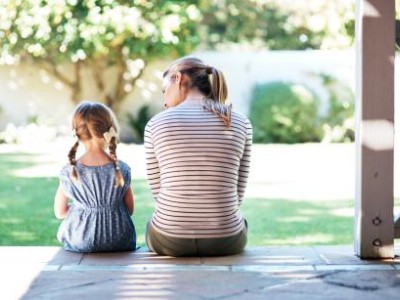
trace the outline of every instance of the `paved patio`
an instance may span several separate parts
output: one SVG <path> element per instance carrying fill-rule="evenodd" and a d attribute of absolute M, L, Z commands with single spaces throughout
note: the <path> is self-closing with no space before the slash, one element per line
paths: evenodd
<path fill-rule="evenodd" d="M 156 256 L 143 248 L 135 252 L 99 254 L 77 254 L 65 251 L 58 247 L 0 247 L 0 299 L 175 299 L 322 299 L 400 299 L 400 259 L 388 260 L 361 260 L 354 256 L 352 246 L 315 246 L 313 247 L 269 247 L 249 248 L 241 255 L 216 258 L 176 258 Z"/>
<path fill-rule="evenodd" d="M 242 255 L 217 258 L 190 258 L 180 259 L 156 256 L 148 252 L 146 248 L 130 253 L 98 254 L 78 254 L 67 252 L 58 247 L 0 247 L 0 299 L 166 299 L 345 299 L 400 299 L 400 259 L 388 260 L 361 260 L 355 256 L 352 245 L 342 246 L 287 247 L 267 247 L 249 248 Z M 354 198 L 354 145 L 348 144 L 306 144 L 293 146 L 281 145 L 254 145 L 251 176 L 247 193 L 248 197 L 278 198 L 294 200 L 303 199 L 320 201 L 347 200 Z M 56 176 L 65 160 L 65 149 L 69 148 L 71 142 L 67 141 L 45 147 L 32 145 L 28 148 L 22 145 L 1 146 L 0 153 L 21 152 L 37 153 L 36 159 L 41 160 L 40 169 L 30 168 L 22 170 L 24 176 Z M 145 178 L 144 148 L 137 145 L 119 145 L 119 156 L 133 167 L 133 180 Z M 400 181 L 395 181 L 395 196 L 400 195 Z M 400 178 L 397 167 L 395 177 Z M 400 248 L 396 248 L 396 254 L 400 255 Z"/>

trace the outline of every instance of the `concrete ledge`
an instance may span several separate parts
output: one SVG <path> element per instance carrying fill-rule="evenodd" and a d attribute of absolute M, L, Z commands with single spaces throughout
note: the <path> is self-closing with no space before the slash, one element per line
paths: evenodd
<path fill-rule="evenodd" d="M 308 290 L 301 289 L 303 296 L 317 295 L 317 289 L 329 299 L 333 294 L 340 298 L 346 298 L 340 293 L 352 291 L 349 295 L 371 299 L 369 295 L 362 293 L 376 289 L 376 296 L 389 298 L 400 293 L 399 278 L 400 260 L 361 260 L 353 254 L 353 246 L 279 247 L 266 247 L 248 248 L 243 254 L 225 257 L 175 258 L 155 255 L 146 248 L 142 248 L 135 252 L 84 254 L 68 252 L 58 247 L 26 247 L 0 247 L 0 278 L 2 285 L 0 292 L 0 299 L 59 299 L 83 296 L 90 299 L 112 299 L 132 297 L 159 299 L 212 299 L 220 297 L 236 299 L 263 299 L 273 291 L 282 297 L 291 297 L 297 295 L 297 291 L 292 289 L 300 283 L 311 284 Z M 332 294 L 325 294 L 328 286 Z M 348 277 L 347 273 L 353 274 L 351 281 Z M 332 285 L 328 282 L 337 282 Z"/>

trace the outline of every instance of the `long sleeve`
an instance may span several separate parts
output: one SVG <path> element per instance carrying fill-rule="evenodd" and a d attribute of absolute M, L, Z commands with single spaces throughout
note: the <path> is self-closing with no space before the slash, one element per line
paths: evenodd
<path fill-rule="evenodd" d="M 160 171 L 158 162 L 156 156 L 155 156 L 153 140 L 151 126 L 152 121 L 150 120 L 145 129 L 144 143 L 146 156 L 146 160 L 147 174 L 149 185 L 155 199 L 157 199 L 158 194 L 160 189 Z"/>
<path fill-rule="evenodd" d="M 242 203 L 246 188 L 248 180 L 250 168 L 251 159 L 252 137 L 252 127 L 250 122 L 248 121 L 246 124 L 246 141 L 244 150 L 242 158 L 240 164 L 239 171 L 238 186 L 239 206 Z"/>
<path fill-rule="evenodd" d="M 231 125 L 228 129 L 217 115 L 204 109 L 202 105 L 194 103 L 167 109 L 153 117 L 146 127 L 145 132 L 145 149 L 147 157 L 147 166 L 148 180 L 155 199 L 155 209 L 151 221 L 155 229 L 164 234 L 182 238 L 210 238 L 231 236 L 238 233 L 243 229 L 244 223 L 243 218 L 239 211 L 239 199 L 238 192 L 243 197 L 249 171 L 251 143 L 252 143 L 251 124 L 245 116 L 233 110 L 231 118 Z"/>

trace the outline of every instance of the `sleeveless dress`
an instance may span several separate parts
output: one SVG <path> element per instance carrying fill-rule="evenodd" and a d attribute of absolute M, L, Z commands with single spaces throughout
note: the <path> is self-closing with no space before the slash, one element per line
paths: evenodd
<path fill-rule="evenodd" d="M 76 166 L 79 176 L 78 181 L 73 181 L 70 176 L 71 170 L 71 166 L 67 165 L 63 167 L 60 173 L 60 181 L 67 197 L 72 200 L 72 204 L 66 217 L 61 224 L 57 234 L 57 238 L 64 246 L 66 250 L 77 252 L 102 252 L 131 251 L 136 249 L 136 233 L 135 228 L 124 201 L 124 197 L 131 182 L 130 166 L 120 160 L 119 164 L 125 182 L 123 187 L 115 187 L 115 169 L 113 163 L 100 166 L 86 166 L 77 162 Z"/>

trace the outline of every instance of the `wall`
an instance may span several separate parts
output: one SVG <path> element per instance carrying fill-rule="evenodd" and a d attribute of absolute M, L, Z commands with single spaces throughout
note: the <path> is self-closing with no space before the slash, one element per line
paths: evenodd
<path fill-rule="evenodd" d="M 274 51 L 252 52 L 241 51 L 221 52 L 199 52 L 192 54 L 201 58 L 207 63 L 221 69 L 225 74 L 229 90 L 229 100 L 233 103 L 234 108 L 244 113 L 248 113 L 248 104 L 254 84 L 278 80 L 291 81 L 308 85 L 320 94 L 322 100 L 326 97 L 318 79 L 312 74 L 323 73 L 329 73 L 348 83 L 353 89 L 354 85 L 354 51 Z M 0 131 L 4 130 L 5 126 L 11 122 L 18 125 L 25 124 L 31 116 L 39 115 L 43 123 L 67 126 L 74 104 L 70 103 L 70 90 L 60 82 L 50 76 L 42 69 L 35 65 L 27 63 L 22 63 L 16 66 L 0 66 L 0 106 L 2 110 L 0 114 Z M 141 105 L 150 104 L 155 112 L 161 110 L 162 105 L 161 82 L 161 73 L 171 61 L 160 61 L 149 66 L 143 77 L 137 84 L 135 91 L 128 96 L 122 107 L 119 117 L 120 122 L 125 125 L 127 113 L 135 113 Z M 96 100 L 92 78 L 90 73 L 86 72 L 83 76 L 85 84 L 83 94 L 85 99 Z M 70 74 L 72 70 L 70 66 L 63 66 L 63 71 Z M 125 135 L 129 135 L 129 131 L 126 126 L 122 126 Z M 106 75 L 111 78 L 114 71 L 110 70 Z"/>

